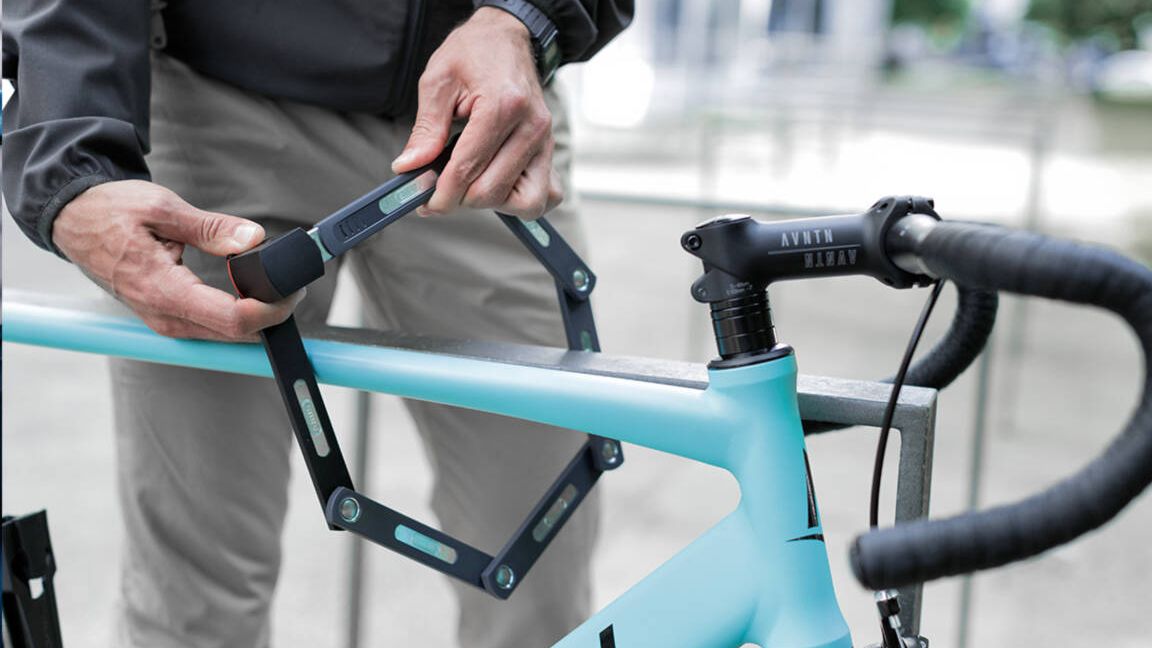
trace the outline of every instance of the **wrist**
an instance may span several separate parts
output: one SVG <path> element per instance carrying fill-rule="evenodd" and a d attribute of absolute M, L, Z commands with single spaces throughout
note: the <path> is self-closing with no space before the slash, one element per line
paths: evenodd
<path fill-rule="evenodd" d="M 483 22 L 493 29 L 506 30 L 517 37 L 522 37 L 526 43 L 533 37 L 528 30 L 528 25 L 524 24 L 520 19 L 502 9 L 488 5 L 480 5 L 472 15 L 472 20 Z"/>
<path fill-rule="evenodd" d="M 525 43 L 530 44 L 531 36 L 527 26 L 513 14 L 493 6 L 481 5 L 474 11 L 472 19 L 480 22 L 492 29 L 505 30 L 511 35 L 518 38 L 522 38 Z"/>
<path fill-rule="evenodd" d="M 116 180 L 102 174 L 93 174 L 72 179 L 57 191 L 41 211 L 38 219 L 37 230 L 44 247 L 66 261 L 71 261 L 67 253 L 60 245 L 57 240 L 57 224 L 61 218 L 72 211 L 68 209 L 74 201 L 93 188 Z"/>
<path fill-rule="evenodd" d="M 548 85 L 561 62 L 561 54 L 559 46 L 559 33 L 552 19 L 529 0 L 473 0 L 477 9 L 476 13 L 483 11 L 487 13 L 496 12 L 504 13 L 520 23 L 528 34 L 531 51 L 537 70 L 542 85 Z"/>

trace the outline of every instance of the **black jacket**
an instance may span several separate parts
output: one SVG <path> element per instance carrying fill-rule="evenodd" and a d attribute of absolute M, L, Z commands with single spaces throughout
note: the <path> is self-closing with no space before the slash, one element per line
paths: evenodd
<path fill-rule="evenodd" d="M 150 0 L 5 0 L 4 5 L 3 74 L 17 89 L 4 111 L 3 190 L 8 207 L 23 231 L 38 245 L 59 252 L 51 243 L 51 224 L 63 205 L 87 188 L 111 180 L 150 179 L 144 156 L 149 151 L 148 128 L 151 40 L 163 33 L 165 51 L 204 74 L 268 96 L 317 104 L 341 110 L 372 112 L 395 118 L 412 113 L 416 83 L 430 56 L 453 28 L 471 14 L 473 0 L 171 0 L 160 2 L 163 30 L 154 29 Z M 531 0 L 557 24 L 564 63 L 587 59 L 627 26 L 633 12 L 633 0 Z"/>

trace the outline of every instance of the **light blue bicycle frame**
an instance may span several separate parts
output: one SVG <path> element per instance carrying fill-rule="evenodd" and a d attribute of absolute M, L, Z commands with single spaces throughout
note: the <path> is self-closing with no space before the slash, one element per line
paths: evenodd
<path fill-rule="evenodd" d="M 729 471 L 738 482 L 742 496 L 736 509 L 694 542 L 556 644 L 559 648 L 600 648 L 608 631 L 618 648 L 732 648 L 748 642 L 767 648 L 852 647 L 850 636 L 835 599 L 819 517 L 810 503 L 803 433 L 796 398 L 796 365 L 794 355 L 742 368 L 711 370 L 706 388 L 470 358 L 323 340 L 305 341 L 318 378 L 324 383 L 485 411 L 612 438 L 710 464 Z M 78 311 L 35 302 L 30 295 L 5 304 L 3 336 L 6 341 L 250 375 L 272 376 L 267 358 L 259 346 L 168 339 L 150 332 L 140 321 L 120 315 Z"/>

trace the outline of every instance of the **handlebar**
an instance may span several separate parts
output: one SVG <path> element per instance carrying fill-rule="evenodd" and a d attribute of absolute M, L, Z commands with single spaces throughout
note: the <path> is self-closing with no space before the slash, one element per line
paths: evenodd
<path fill-rule="evenodd" d="M 851 562 L 857 580 L 870 589 L 881 590 L 999 566 L 1028 558 L 1065 543 L 1108 522 L 1152 483 L 1152 384 L 1146 376 L 1152 364 L 1152 270 L 1107 249 L 994 226 L 940 221 L 931 200 L 913 197 L 888 197 L 876 202 L 865 214 L 764 223 L 745 217 L 720 217 L 682 235 L 682 247 L 704 263 L 704 273 L 693 285 L 693 298 L 711 304 L 721 357 L 719 365 L 768 359 L 777 347 L 764 291 L 773 281 L 835 275 L 868 275 L 892 287 L 907 288 L 949 279 L 959 287 L 960 299 L 953 325 L 939 344 L 909 371 L 907 384 L 943 388 L 977 358 L 992 330 L 1000 291 L 1101 307 L 1120 315 L 1135 331 L 1145 358 L 1145 383 L 1139 405 L 1123 431 L 1103 453 L 1077 473 L 1026 500 L 945 519 L 917 521 L 863 534 L 852 543 Z M 805 421 L 806 433 L 834 429 L 831 424 Z M 747 314 L 755 298 L 763 302 L 753 318 Z"/>
<path fill-rule="evenodd" d="M 854 541 L 850 560 L 858 581 L 871 589 L 883 589 L 990 568 L 1031 557 L 1069 541 L 1108 522 L 1152 482 L 1152 386 L 1146 376 L 1152 362 L 1152 270 L 1107 249 L 992 226 L 942 222 L 911 238 L 908 248 L 931 276 L 981 290 L 1002 291 L 1100 307 L 1120 315 L 1133 329 L 1144 353 L 1146 377 L 1139 405 L 1122 432 L 1104 452 L 1078 472 L 1042 492 L 1021 501 L 946 519 L 917 521 L 865 534 Z"/>

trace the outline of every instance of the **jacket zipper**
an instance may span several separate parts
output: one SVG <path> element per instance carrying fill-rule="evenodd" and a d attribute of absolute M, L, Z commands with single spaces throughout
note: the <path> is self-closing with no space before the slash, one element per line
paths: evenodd
<path fill-rule="evenodd" d="M 420 46 L 419 38 L 423 30 L 425 3 L 420 0 L 409 0 L 408 7 L 409 14 L 408 29 L 405 38 L 405 44 L 399 74 L 389 96 L 389 100 L 385 112 L 392 117 L 399 116 L 400 112 L 406 108 L 409 101 L 411 80 L 417 57 L 416 53 Z"/>

